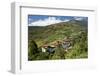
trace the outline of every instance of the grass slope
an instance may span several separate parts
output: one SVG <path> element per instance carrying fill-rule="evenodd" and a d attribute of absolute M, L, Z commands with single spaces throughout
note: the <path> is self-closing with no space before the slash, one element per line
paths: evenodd
<path fill-rule="evenodd" d="M 57 40 L 63 40 L 65 37 L 72 38 L 72 42 L 73 46 L 72 44 L 72 49 L 71 49 L 66 53 L 64 54 L 66 59 L 69 58 L 73 58 L 71 59 L 76 58 L 86 58 L 88 57 L 87 38 L 87 24 L 86 22 L 73 20 L 74 21 L 64 22 L 58 23 L 46 26 L 28 26 L 28 41 L 33 40 L 35 41 L 38 47 L 40 47 L 46 44 L 48 44 Z"/>

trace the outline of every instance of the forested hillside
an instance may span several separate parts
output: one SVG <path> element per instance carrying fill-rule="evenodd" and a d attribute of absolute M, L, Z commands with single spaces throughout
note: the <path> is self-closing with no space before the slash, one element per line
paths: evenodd
<path fill-rule="evenodd" d="M 87 36 L 88 32 L 87 27 L 88 26 L 86 21 L 82 21 L 72 20 L 71 21 L 58 23 L 46 26 L 28 26 L 28 60 L 46 60 L 51 59 L 49 60 L 53 59 L 51 60 L 58 59 L 70 59 L 83 58 L 87 58 L 88 56 L 88 48 L 87 41 L 88 43 Z"/>

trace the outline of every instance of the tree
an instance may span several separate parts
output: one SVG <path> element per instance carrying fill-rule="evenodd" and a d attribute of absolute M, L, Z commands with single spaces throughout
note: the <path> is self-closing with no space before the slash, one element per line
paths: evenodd
<path fill-rule="evenodd" d="M 38 54 L 36 58 L 36 60 L 45 60 L 49 59 L 49 53 L 47 52 L 42 52 L 38 53 Z"/>
<path fill-rule="evenodd" d="M 29 43 L 28 50 L 29 48 L 28 53 L 29 60 L 31 60 L 35 58 L 35 54 L 38 53 L 38 47 L 35 41 L 34 40 L 30 40 Z"/>
<path fill-rule="evenodd" d="M 65 55 L 64 57 L 65 52 L 64 49 L 63 49 L 61 44 L 60 44 L 55 48 L 55 52 L 53 56 L 52 55 L 52 59 L 65 59 Z"/>
<path fill-rule="evenodd" d="M 84 32 L 82 32 L 78 35 L 76 35 L 78 36 L 73 39 L 73 46 L 71 50 L 67 53 L 65 55 L 66 58 L 87 58 L 88 54 L 88 50 L 87 41 L 87 33 L 83 31 Z"/>

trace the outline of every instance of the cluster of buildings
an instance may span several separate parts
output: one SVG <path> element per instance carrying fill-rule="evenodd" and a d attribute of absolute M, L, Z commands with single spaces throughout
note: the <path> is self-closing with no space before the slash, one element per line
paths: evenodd
<path fill-rule="evenodd" d="M 51 53 L 55 51 L 54 48 L 59 47 L 59 44 L 64 50 L 65 51 L 67 52 L 69 48 L 70 50 L 72 48 L 71 43 L 71 39 L 70 39 L 66 37 L 67 38 L 65 38 L 62 40 L 55 40 L 55 41 L 48 44 L 46 44 L 41 47 L 42 51 L 43 52 L 47 52 Z"/>

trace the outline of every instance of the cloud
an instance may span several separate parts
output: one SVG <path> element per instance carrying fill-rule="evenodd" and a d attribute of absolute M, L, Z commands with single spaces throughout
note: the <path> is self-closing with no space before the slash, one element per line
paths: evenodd
<path fill-rule="evenodd" d="M 68 19 L 62 20 L 58 18 L 54 17 L 49 17 L 43 20 L 41 19 L 37 21 L 30 23 L 29 26 L 46 26 L 52 24 L 63 22 L 65 22 L 70 21 Z"/>
<path fill-rule="evenodd" d="M 74 19 L 79 21 L 83 20 L 83 17 L 74 17 Z"/>
<path fill-rule="evenodd" d="M 28 18 L 28 23 L 30 24 L 33 20 L 30 18 Z"/>

